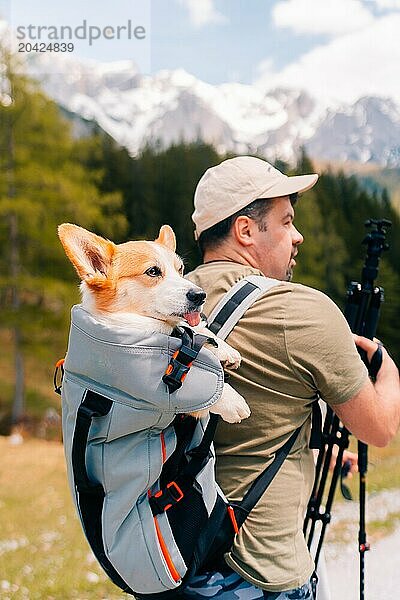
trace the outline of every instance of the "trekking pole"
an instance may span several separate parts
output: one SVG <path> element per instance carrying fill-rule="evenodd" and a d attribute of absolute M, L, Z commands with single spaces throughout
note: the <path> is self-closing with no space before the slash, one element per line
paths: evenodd
<path fill-rule="evenodd" d="M 376 333 L 381 303 L 385 300 L 383 288 L 375 286 L 374 282 L 378 274 L 379 261 L 383 251 L 389 247 L 385 240 L 387 229 L 391 226 L 391 222 L 385 219 L 381 220 L 370 219 L 364 224 L 372 229 L 362 242 L 367 245 L 367 254 L 362 273 L 361 284 L 352 282 L 349 287 L 347 304 L 345 314 L 351 329 L 355 333 L 373 339 Z M 365 522 L 366 478 L 368 463 L 368 446 L 359 440 L 358 445 L 359 491 L 359 532 L 358 539 L 360 559 L 360 600 L 364 600 L 365 586 L 365 552 L 369 550 L 370 546 L 367 540 Z M 360 350 L 360 355 L 367 367 L 371 378 L 375 379 L 382 362 L 382 353 L 379 346 L 370 363 L 364 350 Z M 358 310 L 354 310 L 358 306 Z"/>
<path fill-rule="evenodd" d="M 308 547 L 311 548 L 317 521 L 321 520 L 321 528 L 319 532 L 319 536 L 314 559 L 316 569 L 317 567 L 327 527 L 331 520 L 331 512 L 338 481 L 342 479 L 343 475 L 342 461 L 344 450 L 349 446 L 349 432 L 341 423 L 330 407 L 328 407 L 324 427 L 328 420 L 329 426 L 329 431 L 324 433 L 325 445 L 324 450 L 319 453 L 318 458 L 321 464 L 320 473 L 322 473 L 316 488 L 310 499 L 312 514 L 307 511 L 307 514 L 304 525 L 304 533 L 306 534 L 309 522 L 310 528 L 307 538 Z M 321 510 L 321 506 L 332 459 L 334 445 L 338 445 L 338 450 L 326 500 L 323 510 Z M 318 461 L 317 459 L 316 471 L 318 468 Z"/>
<path fill-rule="evenodd" d="M 346 498 L 351 499 L 349 492 L 343 484 L 343 480 L 346 475 L 346 467 L 342 467 L 343 452 L 347 447 L 350 433 L 328 407 L 322 435 L 322 444 L 317 458 L 315 483 L 308 506 L 303 530 L 310 549 L 315 532 L 316 521 L 320 520 L 322 524 L 315 557 L 315 565 L 317 566 L 326 528 L 331 519 L 331 509 L 339 476 L 342 484 L 342 493 Z M 361 283 L 352 281 L 347 292 L 347 298 L 344 314 L 353 333 L 373 339 L 375 335 L 379 318 L 380 306 L 384 299 L 383 288 L 375 286 L 374 282 L 378 274 L 379 260 L 383 251 L 389 249 L 385 241 L 387 230 L 392 223 L 385 219 L 381 220 L 369 219 L 364 225 L 372 230 L 364 237 L 363 244 L 367 245 L 366 259 L 362 271 Z M 360 600 L 364 600 L 365 586 L 365 552 L 370 549 L 367 540 L 365 522 L 366 478 L 368 462 L 368 446 L 359 440 L 358 447 L 359 490 L 359 529 L 358 542 L 360 558 Z M 382 362 L 382 352 L 379 346 L 370 363 L 364 350 L 359 349 L 360 356 L 366 365 L 372 380 L 376 377 Z M 338 445 L 338 453 L 329 488 L 325 509 L 321 512 L 321 506 L 334 445 Z"/>
<path fill-rule="evenodd" d="M 344 450 L 348 447 L 350 433 L 340 421 L 331 408 L 328 405 L 322 433 L 322 442 L 316 464 L 316 475 L 304 522 L 303 531 L 310 550 L 315 534 L 317 521 L 321 521 L 321 526 L 314 558 L 315 568 L 317 568 L 327 526 L 331 520 L 331 511 L 338 481 L 340 481 L 342 493 L 346 499 L 352 499 L 349 491 L 342 481 L 347 473 L 347 466 L 343 467 L 342 462 Z M 322 503 L 325 493 L 325 489 L 333 457 L 333 448 L 336 444 L 338 448 L 325 504 L 322 508 Z"/>

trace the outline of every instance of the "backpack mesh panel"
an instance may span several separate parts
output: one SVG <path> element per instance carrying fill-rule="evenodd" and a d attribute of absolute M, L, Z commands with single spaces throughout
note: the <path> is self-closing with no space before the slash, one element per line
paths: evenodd
<path fill-rule="evenodd" d="M 189 565 L 193 555 L 194 547 L 193 541 L 197 539 L 202 528 L 206 525 L 208 518 L 208 514 L 201 495 L 196 489 L 192 488 L 189 492 L 185 494 L 184 498 L 179 502 L 166 511 L 166 513 L 176 542 L 186 565 Z"/>
<path fill-rule="evenodd" d="M 185 451 L 193 435 L 197 422 L 195 418 L 188 416 L 182 416 L 178 415 L 175 419 L 173 424 L 177 440 L 176 447 L 172 455 L 168 459 L 163 466 L 160 478 L 160 484 L 161 488 L 165 487 L 169 482 L 175 479 L 177 475 L 187 463 Z"/>
<path fill-rule="evenodd" d="M 207 522 L 208 514 L 201 495 L 195 488 L 191 488 L 185 495 L 183 499 L 168 509 L 166 513 L 176 542 L 187 566 L 192 558 L 194 547 L 193 540 L 197 538 L 201 529 Z M 193 433 L 197 424 L 197 419 L 190 416 L 178 416 L 173 423 L 177 439 L 177 444 L 173 453 L 166 462 L 163 467 L 160 479 L 160 487 L 163 488 L 178 475 L 187 464 L 187 459 L 185 455 L 185 451 L 193 436 Z"/>

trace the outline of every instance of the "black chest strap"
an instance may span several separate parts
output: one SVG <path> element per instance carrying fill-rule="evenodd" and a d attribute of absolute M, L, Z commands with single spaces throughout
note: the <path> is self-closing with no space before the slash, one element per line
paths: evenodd
<path fill-rule="evenodd" d="M 162 380 L 168 387 L 170 393 L 174 392 L 181 387 L 194 361 L 205 343 L 217 345 L 214 339 L 204 335 L 198 334 L 188 327 L 176 327 L 172 335 L 181 339 L 182 341 L 180 348 L 175 351 L 169 363 Z"/>

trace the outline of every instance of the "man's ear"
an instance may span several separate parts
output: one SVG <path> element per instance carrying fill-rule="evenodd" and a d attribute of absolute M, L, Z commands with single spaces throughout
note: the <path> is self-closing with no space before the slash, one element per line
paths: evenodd
<path fill-rule="evenodd" d="M 112 261 L 116 247 L 114 243 L 84 229 L 76 225 L 65 223 L 58 227 L 58 234 L 67 256 L 74 266 L 81 280 L 86 282 L 89 286 L 100 288 L 107 287 L 110 283 Z"/>
<path fill-rule="evenodd" d="M 158 238 L 154 241 L 165 246 L 174 252 L 176 251 L 176 238 L 173 229 L 168 225 L 163 225 L 160 229 Z"/>
<path fill-rule="evenodd" d="M 253 238 L 254 227 L 256 224 L 254 220 L 245 215 L 241 215 L 235 219 L 231 230 L 232 234 L 237 242 L 244 246 L 249 246 L 254 243 Z"/>

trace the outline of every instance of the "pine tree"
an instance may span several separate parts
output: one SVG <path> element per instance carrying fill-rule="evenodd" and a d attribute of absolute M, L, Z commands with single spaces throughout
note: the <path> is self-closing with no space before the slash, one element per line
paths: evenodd
<path fill-rule="evenodd" d="M 2 88 L 3 92 L 0 107 L 0 269 L 0 298 L 1 306 L 0 327 L 12 329 L 15 362 L 15 385 L 12 414 L 13 423 L 19 422 L 24 412 L 24 367 L 26 351 L 32 351 L 59 338 L 59 331 L 66 335 L 67 310 L 76 294 L 70 282 L 77 281 L 57 238 L 57 224 L 66 221 L 74 222 L 110 236 L 123 234 L 126 222 L 121 212 L 121 197 L 119 193 L 101 194 L 96 186 L 96 174 L 89 172 L 76 160 L 73 141 L 67 123 L 61 118 L 57 106 L 45 97 L 35 85 L 21 74 L 13 56 L 3 47 L 1 51 L 0 63 L 6 67 Z"/>

